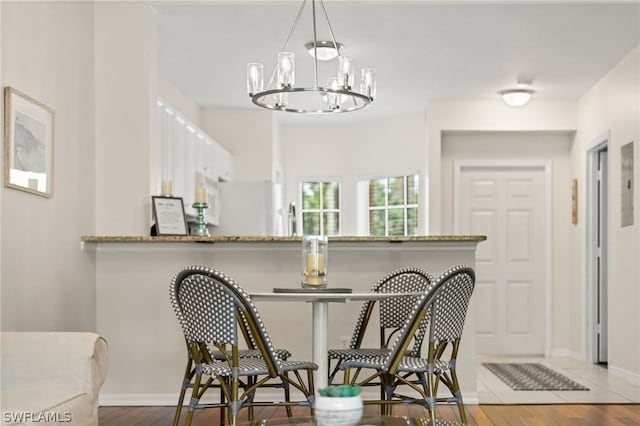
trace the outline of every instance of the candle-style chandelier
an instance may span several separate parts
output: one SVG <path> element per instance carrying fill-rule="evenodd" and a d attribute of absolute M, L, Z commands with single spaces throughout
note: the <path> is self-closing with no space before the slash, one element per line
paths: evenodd
<path fill-rule="evenodd" d="M 264 68 L 262 64 L 254 63 L 247 64 L 247 91 L 254 104 L 270 110 L 310 114 L 329 114 L 356 111 L 366 108 L 372 104 L 376 90 L 376 79 L 375 70 L 370 68 L 362 68 L 359 91 L 355 91 L 355 75 L 352 57 L 340 53 L 342 45 L 336 41 L 323 1 L 318 0 L 327 24 L 332 41 L 319 41 L 317 37 L 316 18 L 316 0 L 311 1 L 313 32 L 314 41 L 306 44 L 313 58 L 314 72 L 313 87 L 295 87 L 295 55 L 287 51 L 287 47 L 308 1 L 304 0 L 283 46 L 277 57 L 277 64 L 270 77 L 265 89 L 264 84 Z M 325 86 L 320 86 L 318 78 L 318 58 L 322 59 L 321 49 L 335 48 L 338 59 L 337 74 L 328 78 Z"/>

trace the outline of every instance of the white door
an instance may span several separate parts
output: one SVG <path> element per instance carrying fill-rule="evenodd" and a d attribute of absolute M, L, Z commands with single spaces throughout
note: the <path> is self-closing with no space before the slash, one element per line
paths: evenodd
<path fill-rule="evenodd" d="M 545 198 L 546 185 L 545 170 L 543 166 L 464 166 L 460 165 L 458 180 L 458 231 L 463 234 L 485 234 L 488 240 L 478 245 L 476 264 L 477 283 L 475 289 L 477 348 L 479 354 L 517 355 L 545 354 L 545 240 L 547 233 Z"/>

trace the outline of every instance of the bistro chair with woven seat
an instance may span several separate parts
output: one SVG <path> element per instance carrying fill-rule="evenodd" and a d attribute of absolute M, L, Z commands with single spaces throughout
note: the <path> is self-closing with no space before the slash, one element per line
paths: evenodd
<path fill-rule="evenodd" d="M 173 422 L 173 426 L 178 426 L 186 391 L 193 388 L 193 379 L 195 375 L 195 367 L 196 363 L 194 363 L 188 342 L 185 338 L 187 357 L 187 362 L 183 379 L 181 383 L 181 389 L 179 395 Z M 239 322 L 244 340 L 248 349 L 240 349 L 238 352 L 239 358 L 261 358 L 262 356 L 260 349 L 258 349 L 255 339 L 251 334 L 246 321 L 242 315 L 239 315 Z M 225 355 L 220 351 L 214 347 L 205 347 L 209 353 L 210 357 L 215 360 L 225 360 Z M 278 358 L 286 361 L 292 354 L 286 349 L 275 349 L 275 353 Z M 224 407 L 221 407 L 220 414 L 220 423 L 224 424 Z M 181 313 L 176 312 L 180 323 L 182 323 Z M 221 403 L 224 402 L 223 396 L 221 393 Z M 208 387 L 220 387 L 217 385 L 212 385 Z M 199 362 L 202 362 L 203 358 L 202 356 Z"/>
<path fill-rule="evenodd" d="M 366 401 L 364 402 L 382 404 L 382 414 L 389 415 L 392 411 L 392 404 L 403 403 L 419 403 L 430 411 L 431 419 L 435 422 L 436 402 L 448 402 L 457 404 L 462 422 L 466 424 L 466 416 L 456 370 L 456 361 L 469 302 L 475 285 L 475 274 L 472 268 L 463 265 L 450 268 L 437 278 L 432 289 L 426 293 L 419 299 L 391 347 L 388 355 L 348 360 L 341 364 L 341 369 L 358 368 L 374 370 L 373 374 L 361 380 L 351 380 L 352 384 L 366 385 L 375 380 L 381 383 L 385 396 L 381 401 Z M 429 315 L 427 358 L 421 358 L 406 356 L 410 341 L 427 315 Z M 439 382 L 445 384 L 451 393 L 451 397 L 437 398 Z M 398 385 L 407 385 L 420 396 L 401 394 L 398 389 Z M 417 376 L 417 381 L 412 379 Z"/>
<path fill-rule="evenodd" d="M 221 403 L 206 405 L 228 409 L 228 424 L 235 424 L 239 409 L 249 407 L 249 421 L 253 420 L 253 406 L 274 405 L 285 406 L 289 415 L 291 406 L 311 406 L 314 393 L 313 372 L 318 366 L 312 362 L 285 360 L 278 358 L 260 315 L 247 293 L 228 276 L 217 270 L 202 266 L 192 266 L 181 271 L 173 278 L 170 288 L 170 298 L 184 334 L 195 368 L 191 398 L 185 424 L 190 425 L 196 409 L 205 408 L 199 401 L 208 388 L 218 385 L 221 392 Z M 243 322 L 260 352 L 261 358 L 240 358 L 238 344 Z M 259 402 L 255 398 L 256 390 L 264 386 L 281 387 L 284 391 L 284 401 Z M 291 402 L 290 393 L 291 386 L 299 391 L 304 399 Z M 215 360 L 211 354 L 210 347 L 215 347 L 223 356 L 224 360 Z M 303 377 L 306 373 L 306 384 Z"/>
<path fill-rule="evenodd" d="M 379 301 L 378 305 L 379 313 L 379 325 L 380 343 L 377 348 L 363 348 L 362 345 L 367 331 L 367 327 L 376 307 L 376 301 L 368 301 L 364 303 L 361 310 L 353 332 L 349 347 L 344 349 L 329 349 L 328 354 L 329 363 L 335 363 L 329 375 L 329 383 L 333 382 L 337 373 L 341 370 L 341 364 L 347 360 L 365 357 L 386 356 L 389 352 L 388 346 L 405 323 L 419 297 L 417 296 L 391 298 Z M 433 286 L 433 276 L 428 272 L 418 268 L 401 268 L 390 273 L 379 280 L 372 288 L 372 292 L 383 293 L 411 293 L 422 294 Z M 417 330 L 413 343 L 408 350 L 407 355 L 419 357 L 427 326 L 426 320 Z M 349 370 L 344 370 L 344 381 L 349 381 Z M 358 375 L 360 370 L 356 370 L 354 374 Z"/>
<path fill-rule="evenodd" d="M 179 395 L 173 422 L 173 426 L 178 426 L 186 393 L 188 389 L 192 389 L 194 384 L 193 379 L 196 373 L 195 364 L 193 360 L 188 342 L 185 339 L 187 354 L 187 362 L 183 379 L 181 383 L 181 389 Z M 246 329 L 246 321 L 240 321 L 243 327 L 242 332 L 248 347 L 247 349 L 239 349 L 238 354 L 239 358 L 262 358 L 261 351 L 256 346 L 255 340 L 250 334 L 250 330 Z M 206 347 L 210 357 L 215 360 L 225 360 L 224 354 L 215 348 Z M 292 354 L 286 349 L 275 349 L 276 356 L 281 359 L 286 361 Z M 221 406 L 220 417 L 221 425 L 224 421 L 224 410 Z M 215 384 L 210 387 L 220 387 Z M 225 399 L 221 399 L 222 404 Z M 199 362 L 202 362 L 203 356 Z"/>

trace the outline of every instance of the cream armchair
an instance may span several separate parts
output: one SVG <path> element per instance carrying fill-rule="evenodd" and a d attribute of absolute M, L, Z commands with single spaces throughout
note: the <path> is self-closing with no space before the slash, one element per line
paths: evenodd
<path fill-rule="evenodd" d="M 91 426 L 98 425 L 98 394 L 106 376 L 108 364 L 108 352 L 106 340 L 96 334 L 85 332 L 1 332 L 1 417 L 0 421 L 1 425 L 38 425 L 42 424 Z"/>

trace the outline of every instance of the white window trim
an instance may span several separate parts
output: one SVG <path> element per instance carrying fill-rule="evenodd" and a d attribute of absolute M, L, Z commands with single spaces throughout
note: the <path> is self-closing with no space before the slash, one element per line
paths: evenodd
<path fill-rule="evenodd" d="M 374 180 L 385 179 L 386 190 L 385 193 L 385 206 L 370 206 L 370 200 L 367 195 L 367 204 L 366 208 L 367 214 L 367 234 L 371 236 L 371 226 L 369 213 L 374 210 L 383 210 L 386 212 L 385 217 L 385 236 L 389 236 L 389 210 L 403 209 L 403 235 L 408 237 L 408 209 L 415 208 L 417 213 L 418 227 L 416 236 L 419 234 L 420 226 L 420 218 L 419 214 L 420 210 L 420 187 L 418 193 L 418 203 L 407 203 L 408 197 L 408 187 L 406 178 L 411 176 L 416 176 L 416 182 L 420 185 L 420 174 L 416 171 L 415 173 L 387 176 L 371 177 L 367 179 L 367 189 L 369 186 L 371 181 Z M 388 189 L 389 179 L 395 178 L 400 177 L 405 178 L 403 187 L 404 195 L 403 193 L 404 203 L 400 205 L 390 205 L 388 197 L 389 193 Z"/>
<path fill-rule="evenodd" d="M 320 213 L 321 216 L 323 212 L 331 212 L 338 213 L 338 234 L 325 234 L 329 236 L 337 236 L 342 235 L 343 222 L 342 221 L 342 208 L 343 204 L 342 199 L 342 194 L 343 190 L 342 179 L 335 177 L 314 177 L 312 178 L 300 178 L 298 184 L 297 198 L 299 207 L 296 211 L 297 219 L 297 234 L 302 236 L 304 232 L 303 215 L 304 212 Z M 304 183 L 329 183 L 335 181 L 338 185 L 338 209 L 303 209 L 303 199 L 302 188 Z M 320 225 L 322 230 L 323 225 L 321 220 Z"/>

